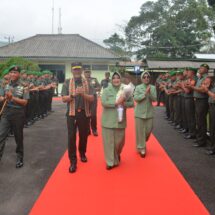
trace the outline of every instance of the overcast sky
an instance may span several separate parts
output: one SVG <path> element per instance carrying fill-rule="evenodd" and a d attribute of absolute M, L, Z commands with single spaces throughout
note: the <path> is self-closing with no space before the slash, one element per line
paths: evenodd
<path fill-rule="evenodd" d="M 147 0 L 54 0 L 55 6 L 55 10 L 54 33 L 57 33 L 59 12 L 60 7 L 62 11 L 62 32 L 66 34 L 77 33 L 85 37 L 101 44 L 103 40 L 107 38 L 112 34 L 118 30 L 117 25 L 122 25 L 129 20 L 131 16 L 138 15 L 141 5 Z M 15 37 L 15 41 L 37 34 L 47 34 L 51 33 L 52 27 L 52 0 L 0 0 L 0 40 L 4 40 L 4 36 L 10 35 Z"/>

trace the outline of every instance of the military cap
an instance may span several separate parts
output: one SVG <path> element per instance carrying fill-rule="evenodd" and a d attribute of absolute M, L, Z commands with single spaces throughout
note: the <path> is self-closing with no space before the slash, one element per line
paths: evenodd
<path fill-rule="evenodd" d="M 1 74 L 1 77 L 3 77 L 9 73 L 9 69 L 7 68 L 4 70 L 3 71 Z"/>
<path fill-rule="evenodd" d="M 72 69 L 82 69 L 82 63 L 78 62 L 74 62 L 76 63 L 72 63 Z"/>
<path fill-rule="evenodd" d="M 84 69 L 85 72 L 90 72 L 91 70 L 92 69 L 88 66 L 85 66 Z"/>
<path fill-rule="evenodd" d="M 187 69 L 190 71 L 192 71 L 196 74 L 198 71 L 198 69 L 193 67 L 188 67 Z"/>
<path fill-rule="evenodd" d="M 21 72 L 21 70 L 20 66 L 16 65 L 12 65 L 8 68 L 9 72 L 13 70 L 14 71 Z"/>
<path fill-rule="evenodd" d="M 209 69 L 209 65 L 207 64 L 203 64 L 199 67 L 203 67 L 207 69 L 208 71 Z"/>

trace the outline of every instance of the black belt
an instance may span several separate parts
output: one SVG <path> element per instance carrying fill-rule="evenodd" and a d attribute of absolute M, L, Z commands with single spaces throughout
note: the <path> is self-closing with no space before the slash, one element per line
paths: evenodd
<path fill-rule="evenodd" d="M 206 100 L 204 99 L 208 100 L 208 98 L 196 98 L 195 96 L 195 100 Z"/>
<path fill-rule="evenodd" d="M 194 97 L 185 97 L 185 99 L 194 99 Z"/>

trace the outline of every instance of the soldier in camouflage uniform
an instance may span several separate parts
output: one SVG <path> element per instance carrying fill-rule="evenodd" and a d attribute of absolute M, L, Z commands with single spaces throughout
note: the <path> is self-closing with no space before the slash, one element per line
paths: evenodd
<path fill-rule="evenodd" d="M 5 145 L 5 141 L 7 137 L 11 127 L 12 126 L 14 132 L 16 144 L 17 144 L 16 150 L 17 156 L 16 168 L 21 168 L 24 164 L 23 159 L 24 155 L 23 136 L 23 132 L 25 117 L 24 108 L 26 105 L 29 98 L 29 95 L 25 90 L 20 81 L 20 67 L 14 65 L 9 68 L 9 70 L 11 78 L 10 83 L 6 85 L 4 89 L 1 93 L 0 100 L 5 101 L 7 105 L 3 112 L 1 121 L 0 122 L 0 160 L 1 160 L 3 153 Z"/>

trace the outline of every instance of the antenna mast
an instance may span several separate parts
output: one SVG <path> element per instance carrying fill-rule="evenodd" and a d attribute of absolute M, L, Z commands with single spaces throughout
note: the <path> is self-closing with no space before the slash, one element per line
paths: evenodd
<path fill-rule="evenodd" d="M 52 34 L 54 34 L 54 0 L 53 0 L 52 9 Z"/>
<path fill-rule="evenodd" d="M 62 34 L 62 30 L 61 19 L 61 15 L 62 17 L 61 12 L 61 8 L 59 8 L 59 23 L 58 30 L 58 34 Z"/>

